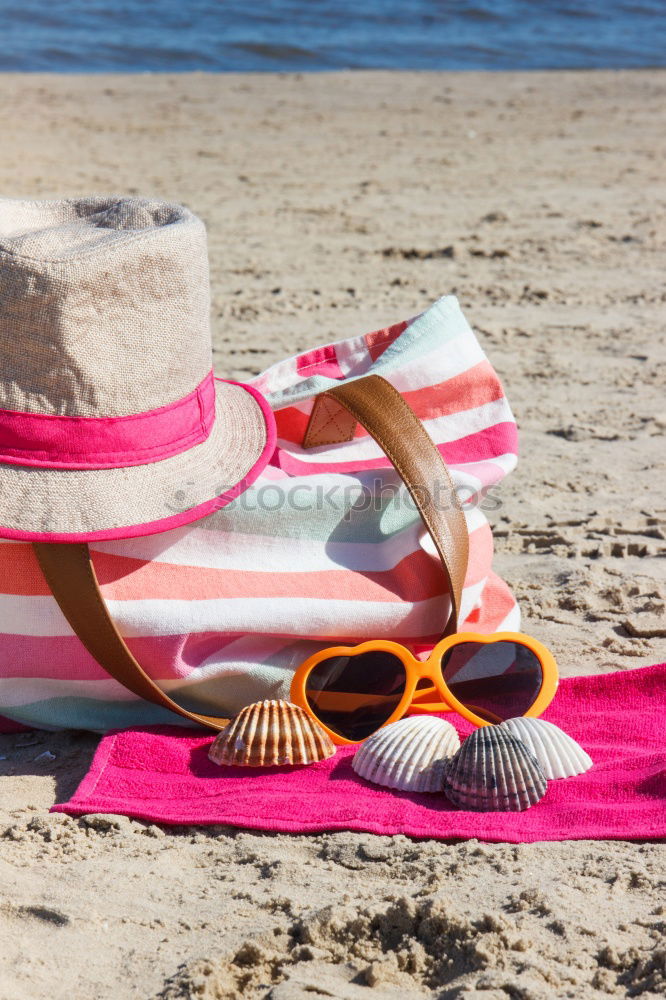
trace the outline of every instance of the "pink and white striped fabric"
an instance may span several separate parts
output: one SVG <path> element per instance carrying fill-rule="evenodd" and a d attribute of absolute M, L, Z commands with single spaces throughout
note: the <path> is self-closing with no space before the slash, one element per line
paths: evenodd
<path fill-rule="evenodd" d="M 463 597 L 462 627 L 484 632 L 519 629 L 519 610 L 507 586 L 491 570 L 493 543 L 484 508 L 493 507 L 492 488 L 516 465 L 516 425 L 500 383 L 454 298 L 446 296 L 413 320 L 311 351 L 273 366 L 253 381 L 275 411 L 279 441 L 270 464 L 249 489 L 226 507 L 195 523 L 151 536 L 90 544 L 97 573 L 111 612 L 136 657 L 159 684 L 190 709 L 225 715 L 259 698 L 288 696 L 291 678 L 300 661 L 332 640 L 354 643 L 372 637 L 392 637 L 420 650 L 433 643 L 448 598 L 440 566 L 408 493 L 374 440 L 360 427 L 352 441 L 306 452 L 300 447 L 315 395 L 339 381 L 377 372 L 392 383 L 410 404 L 439 448 L 462 495 L 470 534 L 470 559 Z M 0 713 L 17 722 L 44 728 L 108 729 L 176 721 L 170 712 L 137 699 L 103 671 L 82 647 L 52 598 L 28 543 L 0 540 Z M 175 493 L 187 503 L 188 483 Z"/>

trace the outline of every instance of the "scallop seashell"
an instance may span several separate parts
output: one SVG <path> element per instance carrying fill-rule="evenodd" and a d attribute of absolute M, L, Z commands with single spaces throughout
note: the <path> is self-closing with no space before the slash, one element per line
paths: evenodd
<path fill-rule="evenodd" d="M 460 746 L 460 740 L 454 727 L 446 721 L 434 716 L 415 716 L 402 719 L 381 729 L 364 742 L 352 760 L 352 767 L 359 776 L 376 784 L 405 791 L 416 792 L 441 792 L 443 762 L 454 754 Z"/>
<path fill-rule="evenodd" d="M 328 758 L 336 752 L 336 748 L 329 736 L 303 709 L 284 700 L 266 700 L 246 706 L 219 734 L 213 742 L 208 753 L 209 759 L 217 764 L 254 767 L 284 765 L 304 765 Z"/>
<path fill-rule="evenodd" d="M 448 763 L 443 773 L 443 790 L 451 802 L 461 808 L 478 811 L 522 811 L 539 801 L 547 790 L 547 780 L 536 758 L 518 738 L 508 731 L 497 726 L 486 726 L 478 729 L 465 739 L 460 749 Z"/>
<path fill-rule="evenodd" d="M 545 775 L 549 780 L 569 777 L 584 773 L 594 764 L 590 757 L 576 741 L 554 724 L 540 718 L 519 717 L 506 720 L 500 724 L 500 728 L 510 732 L 524 743 L 537 759 Z"/>

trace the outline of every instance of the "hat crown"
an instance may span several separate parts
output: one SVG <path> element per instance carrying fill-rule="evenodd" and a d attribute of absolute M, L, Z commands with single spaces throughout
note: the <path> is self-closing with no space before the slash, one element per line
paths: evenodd
<path fill-rule="evenodd" d="M 202 221 L 182 206 L 140 198 L 94 197 L 41 202 L 0 199 L 0 409 L 70 416 L 126 416 L 170 404 L 192 392 L 212 368 L 209 316 L 210 298 L 206 234 Z"/>

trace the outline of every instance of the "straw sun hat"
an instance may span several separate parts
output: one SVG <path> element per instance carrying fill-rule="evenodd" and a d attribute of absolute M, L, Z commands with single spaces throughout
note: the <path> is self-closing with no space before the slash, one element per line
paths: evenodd
<path fill-rule="evenodd" d="M 137 198 L 95 197 L 41 202 L 0 199 L 0 537 L 71 542 L 145 535 L 188 523 L 224 505 L 251 483 L 267 462 L 275 442 L 274 422 L 268 405 L 253 388 L 213 378 L 209 310 L 209 281 L 205 225 L 182 206 Z"/>

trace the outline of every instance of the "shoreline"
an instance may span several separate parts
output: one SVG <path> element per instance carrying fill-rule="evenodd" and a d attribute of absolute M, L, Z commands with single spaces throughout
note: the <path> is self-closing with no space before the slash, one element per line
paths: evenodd
<path fill-rule="evenodd" d="M 199 78 L 263 78 L 270 77 L 299 79 L 327 76 L 338 78 L 346 75 L 356 77 L 364 75 L 372 77 L 391 75 L 430 77 L 484 77 L 591 75 L 666 75 L 666 66 L 641 66 L 637 67 L 548 67 L 513 69 L 433 69 L 376 67 L 298 70 L 173 70 L 73 70 L 66 72 L 54 70 L 0 70 L 0 78 L 32 79 L 36 77 L 74 79 L 85 77 L 95 80 L 103 77 L 116 78 Z"/>

